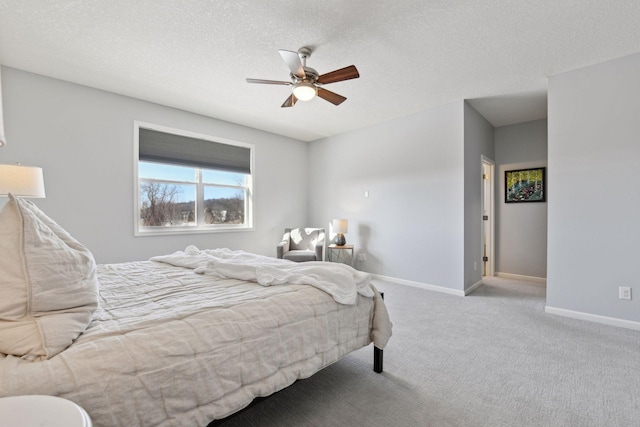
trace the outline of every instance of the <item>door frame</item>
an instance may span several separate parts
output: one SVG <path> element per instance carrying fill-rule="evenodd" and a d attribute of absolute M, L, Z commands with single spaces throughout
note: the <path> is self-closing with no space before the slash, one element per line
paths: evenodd
<path fill-rule="evenodd" d="M 484 261 L 482 261 L 482 275 L 491 276 L 495 275 L 495 180 L 495 162 L 491 159 L 481 154 L 481 169 L 483 176 L 481 182 L 481 207 L 482 211 L 481 240 L 481 251 L 482 257 L 487 256 L 488 260 L 485 271 Z M 489 220 L 485 227 L 484 215 L 488 215 Z M 485 254 L 485 244 L 487 249 Z M 487 175 L 486 179 L 483 175 Z"/>

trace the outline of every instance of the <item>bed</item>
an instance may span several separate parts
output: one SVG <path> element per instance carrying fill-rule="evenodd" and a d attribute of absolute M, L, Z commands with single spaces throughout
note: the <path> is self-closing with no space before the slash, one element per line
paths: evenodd
<path fill-rule="evenodd" d="M 303 265 L 228 249 L 200 250 L 194 247 L 149 260 L 118 264 L 94 265 L 88 251 L 31 204 L 13 197 L 0 214 L 0 247 L 18 243 L 27 296 L 26 316 L 19 317 L 14 305 L 0 304 L 0 397 L 29 394 L 53 395 L 69 399 L 86 409 L 96 426 L 206 426 L 210 421 L 222 419 L 249 405 L 255 398 L 268 396 L 324 368 L 350 352 L 371 344 L 383 349 L 391 335 L 391 324 L 382 299 L 367 275 L 343 265 L 317 262 Z M 54 331 L 53 335 L 43 337 L 29 350 L 12 349 L 17 335 L 14 325 L 35 321 L 41 334 Z M 7 297 L 7 289 L 15 291 L 19 271 L 7 260 L 0 262 L 0 297 Z M 76 290 L 50 291 L 59 284 L 43 284 L 61 264 Z M 44 315 L 39 297 L 44 293 L 51 300 L 68 300 L 64 322 L 61 318 L 60 301 Z M 37 273 L 38 252 L 52 235 L 57 238 L 53 249 L 45 244 L 47 267 Z M 82 268 L 71 269 L 54 254 L 64 245 L 63 252 L 71 252 L 74 263 L 84 263 Z M 71 330 L 64 338 L 42 319 L 52 316 L 51 324 Z M 10 234 L 17 218 L 21 228 L 17 235 Z M 32 236 L 38 235 L 36 249 L 30 249 Z M 57 348 L 47 348 L 52 343 L 59 343 Z"/>

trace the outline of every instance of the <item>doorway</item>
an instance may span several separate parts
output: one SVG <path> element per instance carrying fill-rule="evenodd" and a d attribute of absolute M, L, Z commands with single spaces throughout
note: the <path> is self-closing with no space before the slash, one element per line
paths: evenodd
<path fill-rule="evenodd" d="M 482 205 L 482 262 L 482 276 L 494 276 L 495 266 L 494 260 L 495 258 L 495 238 L 494 197 L 495 165 L 494 161 L 484 156 L 481 156 L 482 166 L 482 191 L 481 195 Z"/>

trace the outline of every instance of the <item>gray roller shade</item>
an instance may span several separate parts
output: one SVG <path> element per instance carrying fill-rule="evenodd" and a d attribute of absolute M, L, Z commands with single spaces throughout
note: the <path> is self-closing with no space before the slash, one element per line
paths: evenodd
<path fill-rule="evenodd" d="M 219 170 L 249 174 L 251 173 L 251 152 L 249 148 L 194 138 L 147 129 L 139 127 L 139 160 Z"/>

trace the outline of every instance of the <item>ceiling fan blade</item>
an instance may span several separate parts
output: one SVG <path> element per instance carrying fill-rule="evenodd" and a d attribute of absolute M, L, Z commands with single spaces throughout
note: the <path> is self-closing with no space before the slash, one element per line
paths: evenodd
<path fill-rule="evenodd" d="M 292 93 L 285 101 L 282 105 L 281 107 L 285 108 L 286 107 L 293 107 L 297 101 L 297 99 Z"/>
<path fill-rule="evenodd" d="M 336 105 L 339 105 L 347 99 L 347 98 L 335 93 L 319 87 L 317 89 L 317 95 L 321 98 Z"/>
<path fill-rule="evenodd" d="M 267 84 L 282 85 L 290 85 L 293 83 L 289 82 L 283 81 L 268 80 L 260 79 L 246 78 L 246 81 L 249 83 Z"/>
<path fill-rule="evenodd" d="M 290 70 L 291 70 L 292 74 L 301 79 L 305 79 L 306 75 L 304 71 L 303 66 L 298 53 L 292 51 L 280 49 L 279 52 L 284 61 Z"/>
<path fill-rule="evenodd" d="M 346 80 L 358 78 L 359 74 L 357 68 L 353 65 L 347 67 L 324 74 L 318 77 L 317 82 L 323 84 L 327 84 Z"/>

